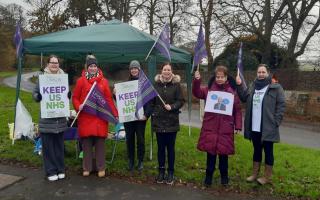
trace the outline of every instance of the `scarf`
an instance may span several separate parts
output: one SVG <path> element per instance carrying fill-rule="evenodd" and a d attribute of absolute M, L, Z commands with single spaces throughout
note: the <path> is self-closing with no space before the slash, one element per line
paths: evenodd
<path fill-rule="evenodd" d="M 47 74 L 53 74 L 49 69 L 47 66 L 44 70 L 44 73 Z M 64 72 L 60 67 L 56 74 L 64 74 Z"/>
<path fill-rule="evenodd" d="M 271 84 L 271 76 L 269 76 L 264 79 L 256 79 L 254 82 L 254 87 L 256 90 L 260 90 L 266 86 L 270 84 Z"/>
<path fill-rule="evenodd" d="M 98 72 L 94 74 L 90 74 L 87 70 L 85 73 L 85 76 L 88 81 L 89 80 L 95 77 L 98 77 L 99 75 L 99 71 L 96 71 Z"/>

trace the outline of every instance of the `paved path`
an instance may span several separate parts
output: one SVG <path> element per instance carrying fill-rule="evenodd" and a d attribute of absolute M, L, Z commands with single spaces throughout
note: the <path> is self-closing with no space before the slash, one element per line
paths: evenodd
<path fill-rule="evenodd" d="M 211 194 L 204 190 L 189 188 L 191 187 L 172 186 L 153 184 L 142 184 L 130 183 L 126 181 L 109 177 L 103 178 L 99 178 L 95 176 L 84 177 L 71 173 L 67 174 L 66 180 L 62 180 L 51 183 L 47 181 L 43 178 L 43 171 L 38 169 L 29 169 L 3 165 L 0 164 L 0 173 L 24 177 L 22 180 L 10 186 L 0 190 L 0 200 L 49 200 L 62 199 L 67 200 L 71 199 L 84 200 L 98 200 L 106 199 L 111 200 L 116 199 L 131 200 L 213 200 L 230 200 L 237 199 L 241 200 L 248 199 L 262 199 L 260 200 L 276 199 L 273 197 L 262 197 L 234 194 L 227 192 L 224 194 Z"/>
<path fill-rule="evenodd" d="M 281 125 L 280 128 L 280 132 L 281 142 L 300 146 L 310 148 L 320 149 L 320 125 L 309 125 L 303 124 L 296 122 L 288 122 L 284 121 Z M 200 128 L 202 124 L 200 121 L 199 116 L 199 110 L 192 110 L 191 119 L 191 126 Z M 180 115 L 180 120 L 181 124 L 188 125 L 188 112 L 184 110 Z"/>
<path fill-rule="evenodd" d="M 35 86 L 35 84 L 31 82 L 30 81 L 29 79 L 36 75 L 38 75 L 39 72 L 32 72 L 30 73 L 22 74 L 21 78 L 20 89 L 24 91 L 31 92 Z M 17 78 L 16 76 L 12 77 L 4 78 L 3 83 L 6 85 L 10 87 L 16 88 L 16 84 Z"/>

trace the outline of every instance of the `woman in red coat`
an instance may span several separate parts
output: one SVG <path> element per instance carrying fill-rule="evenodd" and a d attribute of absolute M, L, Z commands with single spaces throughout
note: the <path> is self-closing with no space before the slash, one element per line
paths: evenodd
<path fill-rule="evenodd" d="M 221 185 L 227 185 L 229 181 L 228 174 L 228 155 L 234 154 L 234 131 L 239 132 L 242 128 L 242 117 L 240 105 L 240 101 L 235 88 L 235 81 L 230 77 L 228 77 L 227 68 L 221 65 L 218 65 L 215 70 L 215 76 L 213 76 L 209 82 L 208 87 L 200 87 L 201 81 L 201 77 L 199 71 L 195 71 L 195 78 L 193 81 L 193 87 L 192 91 L 194 96 L 200 99 L 207 99 L 208 92 L 213 91 L 217 91 L 230 93 L 233 95 L 234 99 L 232 115 L 228 115 L 210 112 L 205 112 L 202 126 L 197 148 L 201 151 L 207 152 L 207 160 L 206 177 L 204 181 L 205 186 L 209 187 L 212 183 L 212 179 L 216 161 L 216 156 L 219 155 L 219 167 L 221 178 Z M 223 103 L 219 97 L 214 109 L 225 110 L 226 105 L 222 105 Z"/>
<path fill-rule="evenodd" d="M 96 166 L 98 173 L 99 177 L 105 177 L 105 138 L 107 137 L 108 129 L 108 123 L 102 119 L 94 115 L 89 114 L 84 112 L 80 112 L 78 119 L 78 132 L 82 142 L 82 146 L 84 154 L 83 161 L 83 176 L 89 176 L 92 170 L 92 165 L 93 155 L 95 156 L 96 162 Z M 74 108 L 78 111 L 83 109 L 83 103 L 93 84 L 96 82 L 99 88 L 103 93 L 108 104 L 111 109 L 114 116 L 118 116 L 117 110 L 112 99 L 112 95 L 110 91 L 108 81 L 103 75 L 102 71 L 97 67 L 97 63 L 96 58 L 92 55 L 88 55 L 86 63 L 86 69 L 82 72 L 82 76 L 78 79 L 74 90 L 72 99 Z M 93 148 L 94 147 L 95 151 L 93 154 Z"/>

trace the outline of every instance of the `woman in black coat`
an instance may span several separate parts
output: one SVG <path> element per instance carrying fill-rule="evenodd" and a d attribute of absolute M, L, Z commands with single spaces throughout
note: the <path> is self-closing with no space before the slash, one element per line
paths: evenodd
<path fill-rule="evenodd" d="M 126 139 L 128 159 L 128 170 L 131 171 L 134 169 L 135 151 L 135 137 L 137 140 L 137 155 L 138 161 L 137 168 L 140 172 L 143 168 L 143 161 L 145 153 L 145 131 L 146 123 L 151 114 L 152 110 L 151 103 L 150 101 L 144 105 L 143 108 L 143 116 L 140 116 L 139 120 L 134 121 L 126 122 L 124 124 L 126 135 Z M 129 69 L 130 72 L 129 81 L 138 80 L 140 71 L 141 70 L 140 63 L 136 60 L 134 60 L 130 62 Z"/>
<path fill-rule="evenodd" d="M 155 88 L 158 92 L 162 100 L 157 96 L 153 102 L 153 107 L 154 111 L 152 115 L 152 128 L 154 132 L 156 132 L 158 148 L 158 156 L 159 174 L 156 179 L 157 183 L 162 183 L 166 180 L 166 184 L 173 184 L 174 178 L 175 145 L 176 136 L 178 131 L 180 130 L 179 117 L 180 109 L 183 105 L 185 100 L 184 100 L 180 83 L 180 76 L 172 74 L 172 67 L 170 63 L 165 63 L 162 68 L 161 74 L 156 75 L 155 80 Z M 168 174 L 165 180 L 165 163 L 166 151 L 167 149 L 168 169 Z"/>

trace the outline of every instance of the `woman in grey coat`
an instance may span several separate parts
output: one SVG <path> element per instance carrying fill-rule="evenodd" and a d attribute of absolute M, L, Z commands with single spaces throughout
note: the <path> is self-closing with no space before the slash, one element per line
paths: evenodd
<path fill-rule="evenodd" d="M 244 88 L 242 81 L 239 75 L 235 78 L 238 86 L 238 93 L 241 100 L 246 103 L 246 107 L 244 127 L 244 137 L 252 141 L 254 149 L 253 158 L 253 170 L 252 175 L 247 178 L 248 183 L 257 180 L 261 185 L 272 182 L 272 168 L 274 163 L 273 144 L 280 141 L 279 131 L 279 127 L 283 117 L 285 108 L 285 101 L 284 90 L 280 84 L 272 81 L 267 65 L 263 64 L 259 64 L 257 70 L 257 76 L 251 88 Z M 265 172 L 263 177 L 257 179 L 259 172 L 262 159 L 262 149 L 265 153 Z"/>
<path fill-rule="evenodd" d="M 41 136 L 42 144 L 42 148 L 44 167 L 46 176 L 49 181 L 55 181 L 59 179 L 65 179 L 64 150 L 64 132 L 67 128 L 67 121 L 65 117 L 59 118 L 41 118 L 40 116 L 39 123 L 39 131 Z M 48 62 L 44 70 L 44 74 L 64 74 L 64 72 L 59 66 L 59 60 L 57 56 L 52 55 L 48 58 Z M 39 82 L 34 89 L 33 93 L 33 97 L 36 102 L 40 102 L 42 100 L 42 96 L 39 90 Z M 70 91 L 67 96 L 70 98 Z"/>

